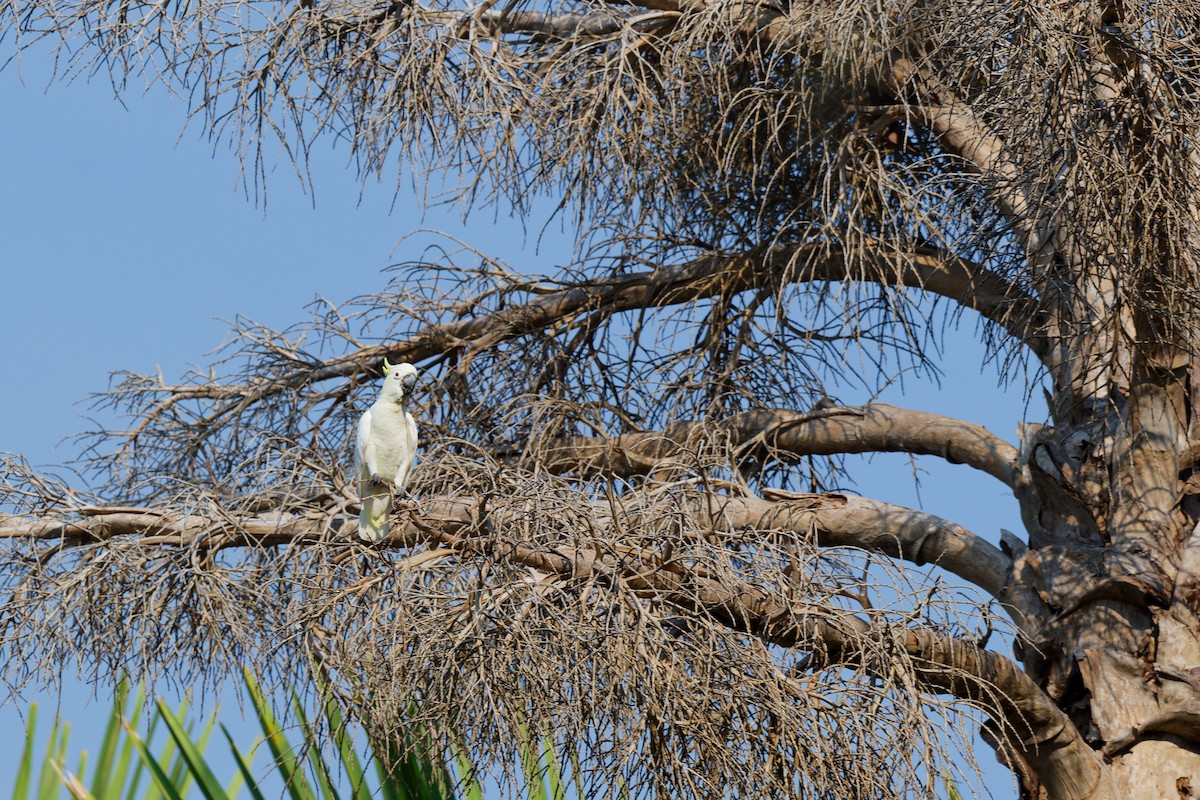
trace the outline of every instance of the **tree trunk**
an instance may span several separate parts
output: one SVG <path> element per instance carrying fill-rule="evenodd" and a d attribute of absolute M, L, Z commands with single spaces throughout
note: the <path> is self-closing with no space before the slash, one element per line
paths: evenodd
<path fill-rule="evenodd" d="M 1190 798 L 1200 791 L 1200 623 L 1197 613 L 1200 554 L 1187 432 L 1191 401 L 1186 392 L 1185 359 L 1160 349 L 1131 356 L 1126 374 L 1134 379 L 1090 383 L 1106 390 L 1085 395 L 1079 384 L 1058 387 L 1055 427 L 1026 427 L 1022 451 L 1022 484 L 1017 492 L 1030 536 L 1030 549 L 1019 556 L 1019 573 L 1046 602 L 1053 616 L 1016 649 L 1031 675 L 1074 722 L 1080 734 L 1110 762 L 1113 790 L 1122 798 Z"/>

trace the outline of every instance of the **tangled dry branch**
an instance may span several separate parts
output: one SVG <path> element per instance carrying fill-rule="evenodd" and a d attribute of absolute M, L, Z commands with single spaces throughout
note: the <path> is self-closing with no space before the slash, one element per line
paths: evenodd
<path fill-rule="evenodd" d="M 483 274 L 446 272 L 458 290 L 400 291 L 365 301 L 365 312 L 319 307 L 313 329 L 284 335 L 246 325 L 231 359 L 245 364 L 246 383 L 196 376 L 194 386 L 131 375 L 108 398 L 137 421 L 131 429 L 102 435 L 92 464 L 107 471 L 108 485 L 95 497 L 8 463 L 0 535 L 9 542 L 3 644 L 14 684 L 43 673 L 48 664 L 82 659 L 85 671 L 214 679 L 245 662 L 281 679 L 316 668 L 361 705 L 364 720 L 384 734 L 418 722 L 448 743 L 467 734 L 477 757 L 499 771 L 516 763 L 501 731 L 537 718 L 564 748 L 583 746 L 596 787 L 636 786 L 641 794 L 762 790 L 762 763 L 774 764 L 777 790 L 898 796 L 939 773 L 933 765 L 968 736 L 951 703 L 995 716 L 1005 746 L 1029 760 L 1082 756 L 1080 740 L 1064 734 L 1046 698 L 1003 658 L 971 642 L 996 626 L 989 601 L 1030 631 L 1049 613 L 1038 597 L 1013 584 L 1011 559 L 970 531 L 931 515 L 839 493 L 795 494 L 777 488 L 794 479 L 798 458 L 890 450 L 932 454 L 969 464 L 1012 486 L 1018 465 L 1014 448 L 976 425 L 881 405 L 793 412 L 763 408 L 762 398 L 794 394 L 793 347 L 784 345 L 779 375 L 738 366 L 714 376 L 710 340 L 672 331 L 692 319 L 725 321 L 750 292 L 775 291 L 794 253 L 777 262 L 751 257 L 610 279 L 587 287 L 554 287 L 489 267 Z M 419 501 L 381 553 L 352 543 L 357 502 L 345 479 L 347 433 L 361 406 L 364 364 L 385 357 L 424 357 L 432 386 L 417 398 L 428 446 L 416 479 Z M 969 275 L 917 260 L 907 278 L 985 307 L 988 293 L 971 294 Z M 983 590 L 985 596 L 963 601 L 928 578 L 891 573 L 892 559 L 939 566 Z M 779 344 L 751 298 L 745 324 L 719 334 L 744 355 Z M 731 691 L 752 710 L 699 718 L 686 690 Z M 383 307 L 389 329 L 410 324 L 416 333 L 381 345 L 362 345 L 362 330 Z M 695 391 L 718 387 L 720 403 L 696 405 Z M 310 350 L 350 345 L 353 353 L 320 358 Z M 689 406 L 713 421 L 673 422 Z M 674 387 L 678 400 L 666 404 L 654 385 Z M 809 265 L 796 280 L 833 277 Z M 749 376 L 738 395 L 726 388 Z M 637 366 L 638 351 L 656 355 Z"/>
<path fill-rule="evenodd" d="M 575 486 L 446 456 L 435 480 L 475 484 L 460 496 L 428 495 L 402 509 L 390 539 L 379 550 L 354 543 L 354 505 L 319 496 L 293 497 L 291 510 L 230 515 L 227 503 L 197 495 L 188 515 L 143 508 L 77 506 L 68 514 L 0 518 L 0 536 L 15 545 L 6 557 L 7 602 L 1 619 L 5 653 L 29 662 L 75 652 L 86 636 L 97 672 L 137 666 L 142 674 L 161 665 L 166 649 L 175 670 L 207 676 L 239 662 L 274 663 L 283 673 L 315 664 L 374 704 L 366 719 L 384 729 L 414 712 L 404 698 L 421 697 L 418 719 L 444 744 L 466 734 L 497 765 L 513 763 L 496 730 L 539 719 L 564 747 L 582 748 L 596 786 L 627 785 L 650 797 L 683 785 L 710 796 L 720 787 L 796 790 L 797 783 L 824 791 L 899 792 L 935 761 L 947 734 L 921 712 L 944 692 L 992 714 L 1028 757 L 1049 759 L 1082 743 L 1061 738 L 1061 712 L 1009 661 L 955 636 L 947 625 L 962 624 L 962 604 L 934 589 L 880 576 L 870 552 L 940 565 L 1002 591 L 1008 564 L 1001 553 L 968 532 L 917 512 L 841 495 L 796 495 L 773 500 L 708 491 L 687 480 L 648 485 L 605 499 L 583 500 Z M 660 739 L 686 738 L 691 756 L 648 765 L 639 752 L 667 746 Z M 698 706 L 690 688 L 714 680 L 734 692 L 720 708 Z M 380 685 L 409 686 L 414 694 L 369 691 Z M 828 726 L 835 726 L 841 744 L 830 750 Z M 119 627 L 98 620 L 108 614 L 124 620 Z M 780 768 L 764 780 L 763 762 Z M 860 765 L 834 779 L 855 758 Z"/>

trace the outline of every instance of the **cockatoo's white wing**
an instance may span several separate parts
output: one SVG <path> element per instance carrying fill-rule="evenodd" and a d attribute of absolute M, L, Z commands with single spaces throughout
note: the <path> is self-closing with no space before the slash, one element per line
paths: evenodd
<path fill-rule="evenodd" d="M 410 474 L 415 464 L 416 453 L 418 442 L 418 428 L 415 420 L 411 413 L 405 412 L 403 423 L 403 444 L 399 456 L 394 481 L 397 491 L 406 491 Z"/>
<path fill-rule="evenodd" d="M 369 457 L 370 441 L 371 419 L 371 412 L 369 408 L 362 416 L 357 426 L 354 454 L 354 472 L 357 479 L 369 478 L 371 474 L 369 463 L 375 459 Z"/>
<path fill-rule="evenodd" d="M 376 485 L 371 482 L 372 475 L 378 474 L 378 443 L 372 438 L 372 414 L 369 408 L 361 418 L 357 428 L 355 448 L 355 474 L 361 505 L 359 532 L 360 537 L 372 542 L 378 542 L 388 535 L 388 519 L 391 503 L 390 491 L 387 486 Z"/>

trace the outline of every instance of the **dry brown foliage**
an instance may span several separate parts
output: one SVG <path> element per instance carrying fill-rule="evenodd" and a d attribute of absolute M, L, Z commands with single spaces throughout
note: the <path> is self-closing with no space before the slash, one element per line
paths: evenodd
<path fill-rule="evenodd" d="M 906 638 L 921 629 L 982 655 L 961 626 L 1003 626 L 986 611 L 919 577 L 915 580 L 862 550 L 820 547 L 817 518 L 798 528 L 789 513 L 855 502 L 839 495 L 795 495 L 770 502 L 710 486 L 719 465 L 698 462 L 672 479 L 614 487 L 553 478 L 503 466 L 467 443 L 450 440 L 427 452 L 413 486 L 421 500 L 398 514 L 405 523 L 381 552 L 354 540 L 355 506 L 344 476 L 330 476 L 331 491 L 276 491 L 299 480 L 267 479 L 275 494 L 259 495 L 261 510 L 196 487 L 158 498 L 153 508 L 100 507 L 12 462 L 5 465 L 10 501 L 24 487 L 46 507 L 0 523 L 0 533 L 14 544 L 5 559 L 4 638 L 14 684 L 60 664 L 81 663 L 88 674 L 168 675 L 186 685 L 217 680 L 246 663 L 277 681 L 315 668 L 354 702 L 371 728 L 394 736 L 399 725 L 423 724 L 443 747 L 465 739 L 478 763 L 521 785 L 515 773 L 519 725 L 545 727 L 563 753 L 579 756 L 590 793 L 614 796 L 623 784 L 633 797 L 774 793 L 889 797 L 934 787 L 945 753 L 969 750 L 969 734 L 938 692 L 952 690 L 981 709 L 1003 705 L 1003 691 L 953 656 L 928 678 L 930 654 Z"/>

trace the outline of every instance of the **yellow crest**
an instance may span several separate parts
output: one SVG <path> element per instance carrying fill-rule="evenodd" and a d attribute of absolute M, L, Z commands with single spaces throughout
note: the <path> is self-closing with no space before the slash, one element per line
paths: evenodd
<path fill-rule="evenodd" d="M 385 378 L 396 365 L 390 364 L 386 356 L 384 360 L 383 373 Z"/>

